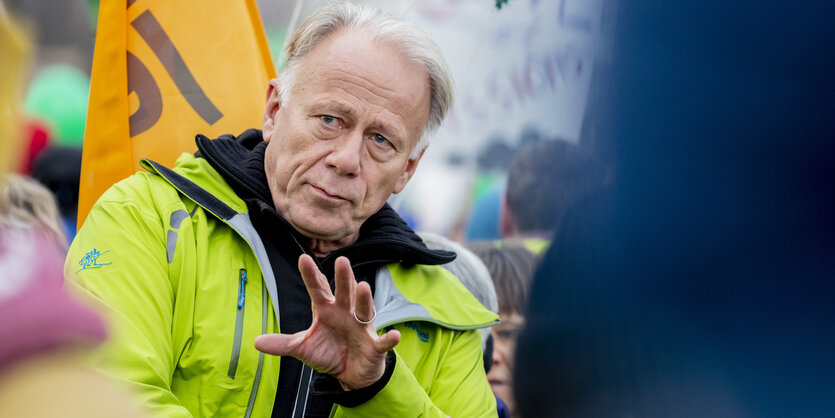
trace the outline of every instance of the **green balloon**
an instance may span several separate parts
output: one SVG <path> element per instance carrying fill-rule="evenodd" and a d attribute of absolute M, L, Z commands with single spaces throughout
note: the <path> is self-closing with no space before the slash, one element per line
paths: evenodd
<path fill-rule="evenodd" d="M 44 68 L 37 73 L 30 86 L 24 102 L 24 111 L 28 114 L 39 118 L 47 122 L 53 129 L 53 139 L 57 144 L 79 147 L 83 142 L 90 83 L 89 77 L 83 72 L 75 67 L 67 65 L 55 65 Z"/>

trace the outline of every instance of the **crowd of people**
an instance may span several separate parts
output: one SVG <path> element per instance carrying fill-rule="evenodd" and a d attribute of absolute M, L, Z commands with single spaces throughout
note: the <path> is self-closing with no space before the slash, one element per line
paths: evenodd
<path fill-rule="evenodd" d="M 262 126 L 214 139 L 197 135 L 195 154 L 184 154 L 172 168 L 147 160 L 142 171 L 114 185 L 97 202 L 82 225 L 76 226 L 81 147 L 53 137 L 59 131 L 22 116 L 13 91 L 22 91 L 24 58 L 30 53 L 26 33 L 0 6 L 0 83 L 5 112 L 0 115 L 0 416 L 243 416 L 247 417 L 402 416 L 506 417 L 829 416 L 835 414 L 835 363 L 829 353 L 835 342 L 835 219 L 832 215 L 835 148 L 833 29 L 826 20 L 834 6 L 801 1 L 788 10 L 772 2 L 709 5 L 688 1 L 659 5 L 623 3 L 611 8 L 617 21 L 609 58 L 592 81 L 608 100 L 594 100 L 588 111 L 597 125 L 576 142 L 555 138 L 527 139 L 507 162 L 503 185 L 474 201 L 464 235 L 415 231 L 387 201 L 417 175 L 420 160 L 453 104 L 453 84 L 445 59 L 431 38 L 414 25 L 365 5 L 337 2 L 315 12 L 287 39 L 285 69 L 268 85 Z"/>

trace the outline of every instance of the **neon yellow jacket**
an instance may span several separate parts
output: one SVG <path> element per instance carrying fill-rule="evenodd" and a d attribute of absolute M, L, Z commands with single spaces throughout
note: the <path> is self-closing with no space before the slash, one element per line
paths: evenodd
<path fill-rule="evenodd" d="M 263 246 L 248 217 L 246 206 L 206 160 L 183 154 L 172 171 L 148 160 L 142 164 L 151 173 L 138 173 L 112 187 L 98 200 L 70 248 L 64 271 L 76 288 L 103 303 L 111 329 L 111 338 L 94 357 L 97 368 L 128 383 L 154 415 L 169 417 L 210 416 L 239 417 L 270 417 L 275 398 L 281 358 L 259 353 L 252 344 L 257 335 L 278 332 L 276 283 Z M 403 335 L 395 350 L 396 364 L 390 381 L 374 398 L 354 408 L 335 407 L 332 416 L 390 416 L 395 417 L 438 416 L 475 417 L 496 415 L 496 403 L 485 377 L 478 329 L 498 322 L 496 315 L 481 306 L 456 278 L 439 266 L 404 267 L 394 263 L 378 270 L 375 285 L 376 329 L 392 326 Z"/>

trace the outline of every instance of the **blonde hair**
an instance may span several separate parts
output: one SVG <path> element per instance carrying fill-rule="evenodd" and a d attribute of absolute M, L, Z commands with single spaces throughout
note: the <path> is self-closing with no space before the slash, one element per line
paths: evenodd
<path fill-rule="evenodd" d="M 344 28 L 359 28 L 367 30 L 372 41 L 377 41 L 396 46 L 411 60 L 423 66 L 426 71 L 430 87 L 430 108 L 428 120 L 421 137 L 409 157 L 415 160 L 428 145 L 430 136 L 442 123 L 453 102 L 453 83 L 448 67 L 438 46 L 427 34 L 413 24 L 382 12 L 374 7 L 343 2 L 338 2 L 322 8 L 304 22 L 289 39 L 284 49 L 287 57 L 286 66 L 279 78 L 279 93 L 282 100 L 288 101 L 303 57 L 324 39 Z"/>
<path fill-rule="evenodd" d="M 67 240 L 57 205 L 50 191 L 33 179 L 16 174 L 8 173 L 0 182 L 0 229 L 40 228 L 48 231 L 58 246 L 64 250 L 67 246 Z"/>

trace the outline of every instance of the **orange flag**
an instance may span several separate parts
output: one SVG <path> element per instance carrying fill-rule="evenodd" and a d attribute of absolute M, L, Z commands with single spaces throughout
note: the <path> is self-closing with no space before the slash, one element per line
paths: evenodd
<path fill-rule="evenodd" d="M 170 167 L 182 152 L 193 152 L 196 148 L 193 137 L 199 133 L 212 137 L 228 133 L 238 134 L 246 129 L 261 126 L 268 81 L 276 76 L 256 1 L 203 0 L 199 2 L 179 0 L 116 0 L 100 2 L 83 154 L 78 211 L 79 229 L 89 210 L 106 189 L 140 169 L 139 160 L 146 157 Z"/>

